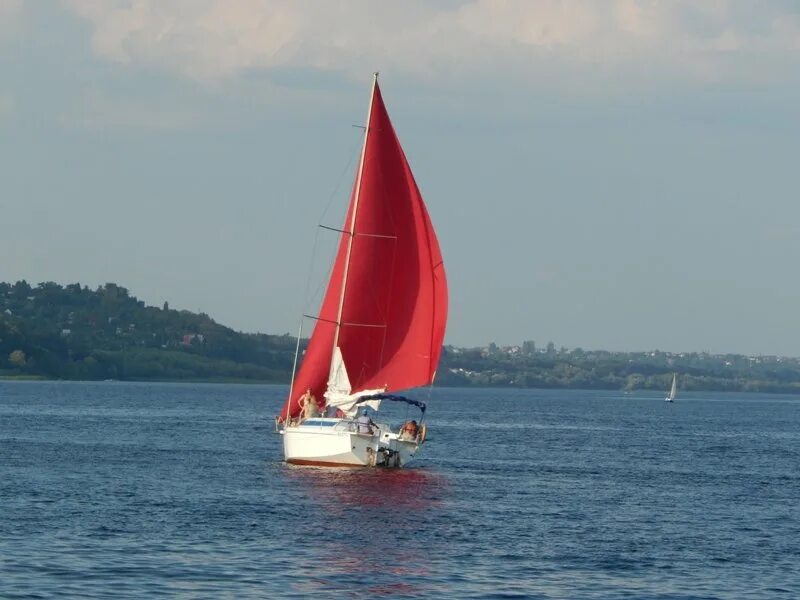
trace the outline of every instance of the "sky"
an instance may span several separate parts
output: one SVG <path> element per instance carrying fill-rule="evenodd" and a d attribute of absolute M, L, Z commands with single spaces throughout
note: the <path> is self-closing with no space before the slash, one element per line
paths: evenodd
<path fill-rule="evenodd" d="M 445 343 L 463 346 L 518 344 L 525 340 L 588 349 L 734 352 L 800 356 L 800 6 L 796 1 L 690 0 L 450 0 L 433 3 L 351 0 L 0 0 L 0 281 L 118 283 L 149 304 L 206 312 L 219 322 L 246 332 L 296 333 L 301 314 L 316 310 L 334 242 L 318 225 L 340 226 L 358 158 L 372 72 L 379 71 L 384 98 L 436 227 L 448 275 L 451 308 Z"/>

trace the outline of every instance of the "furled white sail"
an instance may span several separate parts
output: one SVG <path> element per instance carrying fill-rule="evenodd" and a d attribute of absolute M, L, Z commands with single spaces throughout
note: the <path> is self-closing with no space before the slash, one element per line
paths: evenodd
<path fill-rule="evenodd" d="M 327 406 L 333 406 L 339 408 L 349 416 L 354 416 L 357 411 L 356 402 L 362 397 L 384 392 L 385 390 L 379 389 L 364 390 L 351 395 L 352 388 L 343 359 L 340 348 L 337 346 L 334 351 L 331 362 L 329 378 L 324 396 Z M 359 406 L 368 406 L 376 410 L 380 407 L 380 400 L 369 400 L 359 404 Z"/>

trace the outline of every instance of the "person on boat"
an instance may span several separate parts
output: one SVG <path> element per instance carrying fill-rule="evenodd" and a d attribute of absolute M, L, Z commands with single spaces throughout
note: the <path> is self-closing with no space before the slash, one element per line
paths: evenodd
<path fill-rule="evenodd" d="M 330 405 L 329 405 L 325 408 L 324 415 L 327 418 L 344 418 L 344 413 L 340 408 Z"/>
<path fill-rule="evenodd" d="M 412 441 L 416 439 L 418 431 L 418 426 L 416 420 L 412 420 L 405 423 L 402 428 L 399 436 L 401 440 Z"/>
<path fill-rule="evenodd" d="M 357 425 L 357 430 L 359 434 L 364 434 L 373 435 L 373 427 L 375 424 L 369 416 L 366 408 L 364 408 L 359 416 L 356 421 Z"/>
<path fill-rule="evenodd" d="M 298 402 L 298 405 L 301 411 L 301 421 L 319 416 L 319 407 L 315 397 L 309 388 L 307 388 L 306 392 L 301 396 Z"/>

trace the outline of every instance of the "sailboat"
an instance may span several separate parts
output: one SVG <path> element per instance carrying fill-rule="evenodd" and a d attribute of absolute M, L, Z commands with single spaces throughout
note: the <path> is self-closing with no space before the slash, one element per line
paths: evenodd
<path fill-rule="evenodd" d="M 666 398 L 665 397 L 665 402 L 673 402 L 676 396 L 677 390 L 677 374 L 674 372 L 673 376 L 671 388 Z"/>
<path fill-rule="evenodd" d="M 327 288 L 307 347 L 299 371 L 294 372 L 290 392 L 276 420 L 276 429 L 283 439 L 284 461 L 302 465 L 363 467 L 403 467 L 413 459 L 426 437 L 425 403 L 397 392 L 433 384 L 444 338 L 447 316 L 447 284 L 440 248 L 426 208 L 385 107 L 376 74 L 373 79 L 361 153 L 348 208 Z M 421 411 L 419 422 L 399 430 L 372 419 L 384 401 L 404 402 Z M 325 416 L 306 412 L 303 404 L 313 397 Z"/>

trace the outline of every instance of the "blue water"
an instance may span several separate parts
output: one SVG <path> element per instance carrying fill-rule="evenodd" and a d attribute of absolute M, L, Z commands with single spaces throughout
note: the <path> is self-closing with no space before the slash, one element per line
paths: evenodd
<path fill-rule="evenodd" d="M 800 587 L 800 396 L 683 395 L 671 406 L 658 395 L 579 391 L 435 389 L 429 401 L 429 440 L 413 468 L 397 471 L 338 471 L 284 465 L 272 422 L 286 388 L 275 386 L 169 384 L 0 382 L 0 597 L 155 598 L 387 597 L 522 598 L 799 598 Z M 406 416 L 393 406 L 396 422 Z"/>

